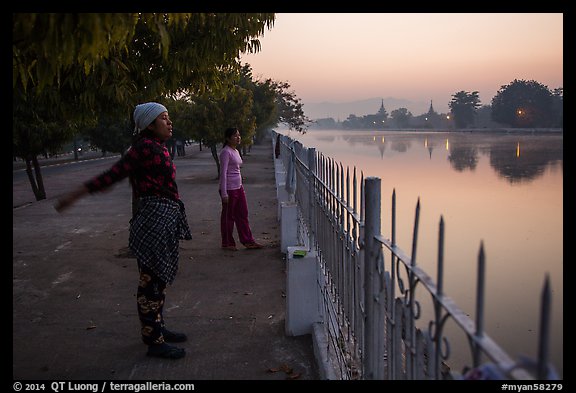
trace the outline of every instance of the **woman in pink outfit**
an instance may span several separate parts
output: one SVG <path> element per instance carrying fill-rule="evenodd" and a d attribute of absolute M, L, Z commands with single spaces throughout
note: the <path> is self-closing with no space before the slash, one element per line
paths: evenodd
<path fill-rule="evenodd" d="M 240 168 L 243 161 L 237 149 L 241 141 L 241 137 L 238 128 L 229 128 L 225 130 L 224 140 L 224 144 L 219 156 L 220 164 L 220 175 L 219 190 L 222 202 L 221 223 L 222 248 L 235 251 L 237 250 L 236 244 L 233 235 L 234 225 L 236 225 L 240 241 L 247 249 L 259 249 L 264 247 L 255 241 L 251 231 L 248 219 L 248 210 L 246 198 L 242 183 L 242 178 Z"/>

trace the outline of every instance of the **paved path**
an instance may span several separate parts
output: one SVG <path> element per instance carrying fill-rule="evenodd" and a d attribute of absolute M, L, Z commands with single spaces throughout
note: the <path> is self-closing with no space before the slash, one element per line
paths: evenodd
<path fill-rule="evenodd" d="M 244 159 L 243 173 L 252 229 L 257 240 L 267 246 L 261 250 L 224 251 L 220 247 L 219 220 L 220 208 L 216 167 L 209 150 L 199 151 L 198 146 L 190 147 L 186 156 L 176 158 L 178 187 L 186 208 L 194 240 L 181 242 L 180 269 L 174 284 L 167 291 L 165 314 L 168 327 L 188 334 L 189 340 L 183 344 L 188 355 L 179 361 L 145 357 L 146 346 L 140 341 L 135 299 L 138 275 L 135 260 L 127 256 L 128 222 L 131 215 L 131 191 L 127 181 L 118 184 L 112 191 L 84 198 L 61 215 L 52 206 L 59 195 L 110 166 L 115 159 L 102 160 L 90 171 L 79 164 L 73 175 L 44 177 L 48 199 L 35 202 L 27 180 L 13 183 L 13 379 L 70 380 L 264 380 L 318 379 L 310 336 L 288 337 L 284 334 L 285 308 L 285 260 L 280 250 L 272 148 L 269 138 L 260 145 L 256 145 Z"/>

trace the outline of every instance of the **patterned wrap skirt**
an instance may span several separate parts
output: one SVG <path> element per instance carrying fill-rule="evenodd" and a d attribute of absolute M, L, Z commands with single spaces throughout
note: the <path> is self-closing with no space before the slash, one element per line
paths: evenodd
<path fill-rule="evenodd" d="M 188 240 L 192 238 L 187 220 L 183 202 L 155 196 L 147 196 L 139 199 L 138 210 L 130 222 L 129 247 L 135 255 L 139 265 L 148 268 L 162 280 L 169 284 L 173 282 L 178 269 L 179 249 L 179 240 Z"/>

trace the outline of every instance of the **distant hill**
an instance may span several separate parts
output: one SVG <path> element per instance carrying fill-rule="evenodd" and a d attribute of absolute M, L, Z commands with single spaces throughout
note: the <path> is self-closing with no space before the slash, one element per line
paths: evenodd
<path fill-rule="evenodd" d="M 333 118 L 337 121 L 344 121 L 351 114 L 358 116 L 363 116 L 369 114 L 375 114 L 379 110 L 382 103 L 382 98 L 369 98 L 369 99 L 347 102 L 335 103 L 331 102 L 311 103 L 303 103 L 304 112 L 310 119 Z M 430 102 L 421 101 L 417 102 L 397 98 L 389 97 L 384 99 L 384 106 L 389 116 L 392 111 L 403 107 L 406 108 L 415 116 L 428 112 Z M 437 106 L 433 101 L 433 105 L 436 112 L 442 112 L 440 102 Z"/>

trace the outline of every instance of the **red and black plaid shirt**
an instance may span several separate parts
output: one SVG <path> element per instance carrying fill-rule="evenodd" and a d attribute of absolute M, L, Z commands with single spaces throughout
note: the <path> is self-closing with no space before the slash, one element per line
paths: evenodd
<path fill-rule="evenodd" d="M 91 193 L 103 190 L 115 183 L 129 176 L 136 197 L 155 196 L 167 198 L 174 200 L 179 200 L 178 188 L 175 180 L 176 168 L 164 143 L 157 138 L 143 137 L 132 146 L 111 168 L 87 182 L 85 184 Z"/>

